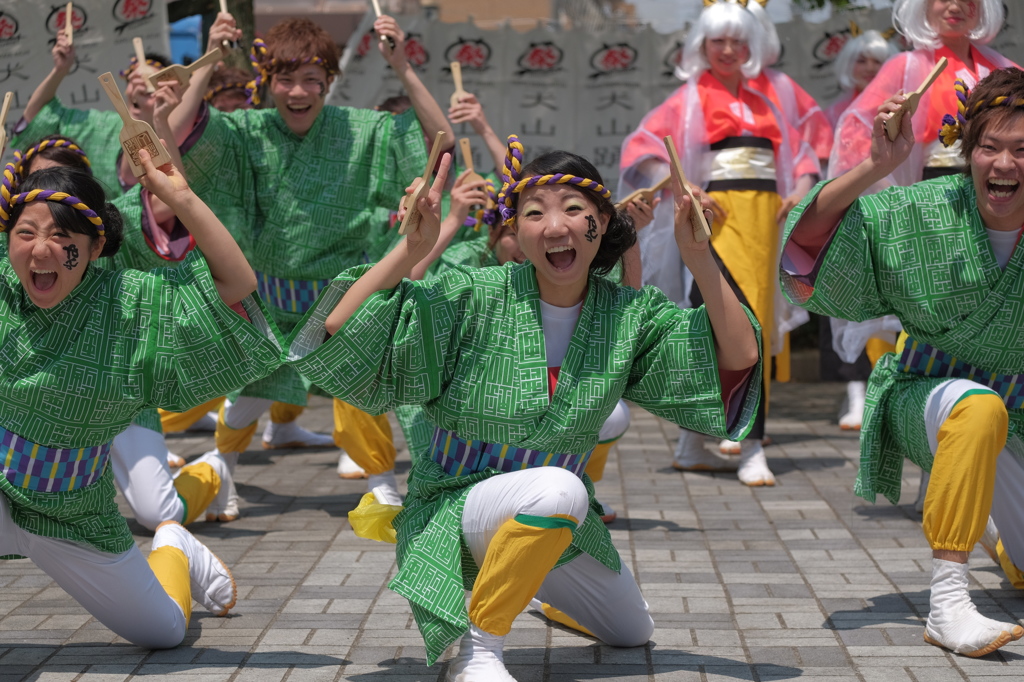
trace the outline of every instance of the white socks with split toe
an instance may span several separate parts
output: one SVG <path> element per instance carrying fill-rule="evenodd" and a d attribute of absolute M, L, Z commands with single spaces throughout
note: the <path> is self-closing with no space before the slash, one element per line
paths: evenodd
<path fill-rule="evenodd" d="M 842 430 L 859 430 L 861 429 L 866 396 L 866 381 L 852 381 L 847 383 L 847 398 L 845 402 L 845 411 L 839 416 L 839 425 Z"/>
<path fill-rule="evenodd" d="M 393 470 L 378 474 L 368 475 L 367 491 L 373 492 L 378 501 L 382 503 L 397 506 L 403 505 L 403 499 L 398 490 L 398 486 L 394 471 Z"/>
<path fill-rule="evenodd" d="M 1024 629 L 1020 625 L 992 620 L 980 614 L 971 600 L 968 589 L 968 565 L 933 558 L 929 613 L 924 636 L 926 642 L 972 658 L 982 656 L 1024 636 Z"/>
<path fill-rule="evenodd" d="M 343 450 L 340 455 L 337 467 L 338 476 L 343 479 L 364 479 L 369 476 L 364 469 L 352 459 L 348 453 Z"/>
<path fill-rule="evenodd" d="M 768 466 L 764 449 L 759 439 L 749 438 L 741 442 L 741 455 L 738 472 L 738 479 L 747 486 L 775 486 L 775 478 Z"/>
<path fill-rule="evenodd" d="M 151 548 L 155 550 L 163 546 L 172 546 L 181 550 L 188 560 L 191 594 L 194 600 L 216 615 L 224 617 L 235 604 L 237 596 L 237 589 L 231 572 L 223 562 L 182 526 L 174 521 L 166 521 L 156 528 Z"/>
<path fill-rule="evenodd" d="M 738 465 L 734 462 L 725 459 L 710 451 L 704 446 L 704 435 L 685 429 L 681 429 L 680 437 L 673 456 L 673 467 L 678 470 L 685 471 L 729 472 L 737 470 Z"/>
<path fill-rule="evenodd" d="M 445 682 L 515 682 L 514 678 L 509 674 L 503 663 L 503 652 L 504 636 L 491 635 L 471 623 L 469 630 L 462 638 L 458 654 L 450 661 Z"/>
<path fill-rule="evenodd" d="M 282 423 L 275 423 L 271 421 L 267 426 L 262 437 L 262 444 L 264 449 L 283 449 L 307 447 L 334 447 L 334 440 L 332 435 L 312 432 L 299 426 L 297 421 Z"/>

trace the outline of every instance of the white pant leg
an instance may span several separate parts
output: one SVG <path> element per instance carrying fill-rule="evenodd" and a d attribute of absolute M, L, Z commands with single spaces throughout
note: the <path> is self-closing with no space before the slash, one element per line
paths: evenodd
<path fill-rule="evenodd" d="M 598 441 L 603 443 L 613 439 L 619 438 L 627 431 L 630 424 L 630 412 L 628 406 L 625 401 L 620 399 L 617 403 L 612 413 L 604 423 L 599 433 Z"/>
<path fill-rule="evenodd" d="M 156 526 L 165 521 L 172 520 L 184 523 L 185 508 L 178 496 L 173 484 L 173 478 L 167 463 L 167 448 L 162 434 L 141 426 L 132 424 L 123 432 L 114 438 L 111 450 L 111 460 L 115 481 L 132 509 L 138 522 L 150 530 L 155 530 Z"/>
<path fill-rule="evenodd" d="M 258 420 L 262 414 L 269 409 L 273 401 L 268 399 L 240 396 L 235 402 L 225 401 L 225 422 L 231 429 L 240 429 L 248 426 Z"/>
<path fill-rule="evenodd" d="M 136 645 L 151 649 L 176 647 L 184 638 L 188 626 L 181 608 L 164 590 L 138 548 L 134 547 L 122 554 L 108 554 L 87 546 L 28 533 L 16 525 L 11 518 L 8 499 L 0 493 L 0 554 L 19 554 L 29 558 L 94 617 L 115 633 Z"/>
<path fill-rule="evenodd" d="M 982 390 L 990 392 L 994 395 L 999 395 L 979 383 L 962 379 L 952 379 L 941 384 L 933 390 L 926 401 L 925 410 L 925 420 L 927 436 L 931 453 L 935 454 L 938 444 L 937 435 L 943 424 L 964 394 L 970 391 Z"/>
<path fill-rule="evenodd" d="M 585 627 L 604 643 L 614 646 L 627 647 L 642 646 L 648 642 L 654 631 L 654 624 L 645 601 L 636 582 L 627 566 L 623 563 L 621 573 L 614 572 L 589 555 L 583 554 L 570 562 L 550 572 L 538 592 L 537 598 L 565 613 Z"/>
<path fill-rule="evenodd" d="M 538 467 L 494 476 L 474 485 L 468 494 L 463 513 L 463 536 L 478 566 L 482 566 L 489 543 L 502 524 L 520 514 L 539 516 L 569 515 L 581 525 L 588 510 L 588 496 L 582 480 L 567 470 L 554 467 Z"/>
<path fill-rule="evenodd" d="M 1024 464 L 1005 447 L 997 459 L 997 470 L 991 515 L 998 529 L 1005 551 L 1016 567 L 1024 569 Z"/>

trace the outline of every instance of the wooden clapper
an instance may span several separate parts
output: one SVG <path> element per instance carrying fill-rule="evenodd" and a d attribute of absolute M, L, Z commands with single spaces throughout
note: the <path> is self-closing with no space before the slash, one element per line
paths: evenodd
<path fill-rule="evenodd" d="M 635 201 L 642 201 L 646 204 L 651 205 L 655 196 L 668 186 L 671 180 L 671 173 L 653 186 L 649 188 L 645 188 L 637 189 L 615 204 L 615 209 L 620 210 L 625 209 L 629 204 Z"/>
<path fill-rule="evenodd" d="M 459 145 L 464 165 L 469 172 L 464 181 L 464 184 L 470 186 L 486 184 L 486 179 L 475 171 L 472 158 L 472 150 L 469 138 L 459 138 Z M 488 198 L 485 208 L 490 209 L 494 209 L 494 203 Z M 476 231 L 480 230 L 481 226 L 479 222 L 475 226 Z M 473 210 L 479 207 L 473 206 Z M 458 63 L 453 61 L 453 65 Z"/>
<path fill-rule="evenodd" d="M 691 198 L 691 224 L 693 228 L 695 242 L 707 241 L 712 235 L 711 230 L 707 222 L 700 204 L 694 197 L 687 181 L 675 146 L 671 136 L 666 136 L 663 140 L 667 150 L 670 162 L 677 170 L 685 194 Z"/>
<path fill-rule="evenodd" d="M 380 42 L 387 40 L 391 49 L 394 50 L 396 47 L 395 41 L 391 38 L 383 35 L 379 35 L 378 38 Z M 380 17 L 382 13 L 379 2 L 379 0 L 372 0 L 372 4 L 376 17 Z"/>
<path fill-rule="evenodd" d="M 888 138 L 893 142 L 898 137 L 904 115 L 913 115 L 923 94 L 934 82 L 947 66 L 947 59 L 943 56 L 936 64 L 927 78 L 915 91 L 907 94 L 907 98 L 897 111 L 884 124 Z"/>
<path fill-rule="evenodd" d="M 439 158 L 442 144 L 445 136 L 445 132 L 439 131 L 435 137 L 423 176 L 419 179 L 412 193 L 403 197 L 399 207 L 406 207 L 407 210 L 399 228 L 399 235 L 407 235 L 415 232 L 418 228 L 421 217 L 417 207 L 419 199 L 425 197 L 429 192 L 431 184 L 430 178 Z"/>
<path fill-rule="evenodd" d="M 464 90 L 463 85 L 461 69 L 461 63 L 457 61 L 450 62 L 450 67 L 455 87 L 455 90 L 451 96 L 449 104 L 453 107 L 457 105 L 461 98 L 469 94 Z"/>
<path fill-rule="evenodd" d="M 144 78 L 149 85 L 155 88 L 160 82 L 175 80 L 184 88 L 188 86 L 192 73 L 205 66 L 217 63 L 221 58 L 221 51 L 214 48 L 187 66 L 172 64 Z"/>
<path fill-rule="evenodd" d="M 141 37 L 134 37 L 132 40 L 137 63 L 136 69 L 142 69 L 146 64 L 146 60 L 143 43 Z M 154 92 L 155 88 L 149 80 L 144 78 L 145 85 L 148 93 Z"/>
<path fill-rule="evenodd" d="M 122 119 L 123 125 L 119 138 L 122 146 L 128 157 L 131 168 L 135 177 L 142 177 L 146 172 L 139 159 L 139 149 L 146 148 L 152 159 L 153 165 L 158 167 L 162 165 L 172 163 L 171 157 L 160 141 L 152 127 L 147 123 L 132 118 L 123 97 L 114 80 L 111 73 L 107 72 L 99 76 L 99 80 L 115 109 Z"/>
<path fill-rule="evenodd" d="M 68 45 L 73 47 L 73 2 L 68 2 L 65 11 L 65 32 L 68 39 Z"/>

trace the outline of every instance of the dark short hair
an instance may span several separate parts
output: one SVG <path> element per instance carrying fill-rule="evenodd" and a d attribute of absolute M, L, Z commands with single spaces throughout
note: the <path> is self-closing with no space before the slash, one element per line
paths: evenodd
<path fill-rule="evenodd" d="M 340 51 L 337 44 L 323 28 L 308 18 L 288 18 L 274 25 L 268 32 L 265 39 L 268 53 L 266 59 L 275 59 L 269 70 L 271 74 L 292 72 L 304 63 L 308 63 L 313 57 L 319 57 L 324 63 L 324 68 L 330 73 L 337 73 L 340 56 Z"/>
<path fill-rule="evenodd" d="M 123 226 L 121 214 L 115 206 L 107 201 L 103 187 L 91 176 L 76 168 L 62 167 L 51 167 L 34 172 L 18 185 L 17 191 L 21 193 L 39 189 L 63 192 L 76 197 L 94 211 L 102 220 L 106 240 L 101 256 L 112 256 L 117 253 L 123 237 Z M 53 201 L 45 201 L 58 227 L 68 232 L 87 235 L 93 240 L 99 237 L 97 226 L 88 220 L 78 209 Z M 13 229 L 26 205 L 20 202 L 12 207 L 9 225 Z M 7 229 L 8 236 L 12 229 Z"/>
<path fill-rule="evenodd" d="M 610 200 L 589 189 L 574 185 L 578 189 L 589 197 L 597 206 L 599 213 L 610 217 L 607 229 L 601 240 L 599 249 L 590 265 L 590 270 L 600 275 L 608 274 L 638 240 L 632 217 L 624 210 L 618 211 Z M 522 168 L 520 179 L 541 175 L 564 174 L 591 179 L 602 185 L 605 183 L 596 167 L 582 156 L 563 150 L 556 150 L 541 155 Z"/>

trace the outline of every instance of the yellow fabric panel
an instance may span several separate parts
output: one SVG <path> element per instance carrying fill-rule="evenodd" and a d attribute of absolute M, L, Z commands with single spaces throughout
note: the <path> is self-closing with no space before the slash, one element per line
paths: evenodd
<path fill-rule="evenodd" d="M 346 451 L 354 461 L 370 475 L 380 474 L 394 469 L 397 452 L 394 445 L 391 427 L 386 415 L 372 416 L 347 403 L 334 398 L 334 429 L 333 436 L 336 445 Z"/>
<path fill-rule="evenodd" d="M 472 594 L 469 612 L 470 621 L 486 632 L 500 637 L 510 633 L 513 620 L 520 614 L 537 592 L 545 578 L 572 540 L 572 531 L 568 528 L 539 528 L 526 525 L 510 519 L 499 528 L 490 542 L 484 562 L 476 579 Z"/>
<path fill-rule="evenodd" d="M 170 412 L 163 409 L 158 409 L 161 420 L 162 429 L 166 433 L 183 431 L 190 427 L 206 414 L 219 409 L 223 404 L 225 399 L 222 395 L 184 412 Z"/>
<path fill-rule="evenodd" d="M 783 334 L 783 349 L 773 357 L 775 373 L 775 381 L 782 382 L 787 382 L 791 381 L 791 358 L 790 333 Z"/>
<path fill-rule="evenodd" d="M 1000 564 L 1006 576 L 1013 586 L 1018 589 L 1024 589 L 1024 573 L 1012 562 L 1005 549 L 1001 540 L 997 544 L 996 549 Z"/>
<path fill-rule="evenodd" d="M 276 401 L 272 403 L 270 410 L 270 418 L 272 422 L 280 424 L 293 422 L 303 413 L 305 407 Z"/>
<path fill-rule="evenodd" d="M 716 226 L 711 242 L 726 268 L 747 299 L 749 306 L 761 325 L 764 359 L 771 357 L 771 342 L 774 325 L 774 298 L 778 270 L 780 229 L 775 217 L 782 203 L 778 193 L 752 190 L 732 190 L 707 193 L 728 213 L 725 222 Z M 764 401 L 766 414 L 770 391 L 770 371 L 764 373 Z"/>
<path fill-rule="evenodd" d="M 983 534 L 987 524 L 993 497 L 997 457 L 1005 445 L 1008 431 L 1008 414 L 1002 400 L 994 393 L 968 395 L 959 401 L 939 430 L 937 446 L 923 512 L 923 530 L 933 550 L 971 551 Z"/>
<path fill-rule="evenodd" d="M 602 480 L 610 450 L 618 441 L 618 439 L 604 443 L 599 443 L 592 452 L 585 468 L 585 472 L 591 479 L 595 483 Z"/>
<path fill-rule="evenodd" d="M 372 492 L 367 492 L 361 499 L 359 505 L 348 513 L 349 522 L 354 532 L 358 537 L 395 544 L 397 543 L 396 531 L 392 524 L 393 519 L 403 510 L 403 506 L 390 505 L 378 503 Z"/>
<path fill-rule="evenodd" d="M 876 363 L 885 353 L 896 352 L 896 345 L 882 339 L 873 337 L 868 339 L 865 349 L 872 368 L 874 367 Z M 901 338 L 905 336 L 905 334 L 901 334 Z"/>
<path fill-rule="evenodd" d="M 190 618 L 192 605 L 191 586 L 188 559 L 182 550 L 176 547 L 166 545 L 151 552 L 147 559 L 150 567 L 164 590 L 182 609 L 187 624 Z"/>
<path fill-rule="evenodd" d="M 551 620 L 583 633 L 592 637 L 596 637 L 593 633 L 563 612 L 547 603 L 542 603 L 542 610 L 545 616 Z"/>
<path fill-rule="evenodd" d="M 898 354 L 902 354 L 905 346 L 906 340 L 910 337 L 905 331 L 901 331 L 898 336 L 897 341 L 894 352 Z"/>
<path fill-rule="evenodd" d="M 250 425 L 234 430 L 225 423 L 225 409 L 222 404 L 219 412 L 215 436 L 215 442 L 220 453 L 233 452 L 244 452 L 248 449 L 259 423 L 255 421 Z"/>
<path fill-rule="evenodd" d="M 187 516 L 181 523 L 186 525 L 196 520 L 202 512 L 206 510 L 216 497 L 220 489 L 221 483 L 219 476 L 210 464 L 206 462 L 200 462 L 195 464 L 186 465 L 174 480 L 174 488 L 185 503 Z"/>

